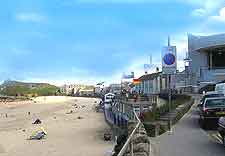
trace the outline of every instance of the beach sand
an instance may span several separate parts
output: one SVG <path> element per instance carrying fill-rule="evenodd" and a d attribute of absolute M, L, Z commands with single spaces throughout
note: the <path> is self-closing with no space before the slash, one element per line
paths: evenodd
<path fill-rule="evenodd" d="M 65 97 L 39 97 L 27 102 L 22 102 L 2 104 L 0 106 L 0 156 L 62 156 L 66 155 L 71 156 L 105 156 L 107 152 L 113 148 L 113 141 L 107 142 L 103 140 L 103 133 L 110 130 L 109 126 L 105 122 L 103 114 L 95 112 L 94 107 L 98 103 L 98 99 Z M 40 127 L 44 127 L 48 134 L 46 138 L 41 140 L 27 140 L 34 130 L 38 130 Z M 41 120 L 43 124 L 37 125 L 31 124 L 38 118 Z M 81 120 L 77 118 L 81 116 Z M 7 118 L 5 117 L 7 112 Z M 27 113 L 30 112 L 30 115 Z"/>

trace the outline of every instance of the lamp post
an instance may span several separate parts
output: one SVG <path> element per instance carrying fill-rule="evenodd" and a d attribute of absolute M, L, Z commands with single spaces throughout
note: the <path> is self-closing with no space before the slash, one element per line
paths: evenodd
<path fill-rule="evenodd" d="M 193 61 L 189 58 L 188 53 L 185 59 L 184 58 L 185 72 L 185 89 L 188 87 L 186 86 L 190 84 L 189 78 L 190 74 L 190 62 Z"/>

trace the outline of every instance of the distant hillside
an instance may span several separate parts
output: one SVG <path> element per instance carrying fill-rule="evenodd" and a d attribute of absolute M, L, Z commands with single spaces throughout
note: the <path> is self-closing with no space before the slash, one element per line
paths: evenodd
<path fill-rule="evenodd" d="M 13 96 L 30 96 L 28 97 L 35 96 L 44 96 L 55 95 L 59 90 L 59 88 L 53 85 L 52 85 L 45 83 L 28 83 L 16 81 L 12 81 L 8 80 L 1 85 L 0 86 L 0 94 L 4 95 Z"/>

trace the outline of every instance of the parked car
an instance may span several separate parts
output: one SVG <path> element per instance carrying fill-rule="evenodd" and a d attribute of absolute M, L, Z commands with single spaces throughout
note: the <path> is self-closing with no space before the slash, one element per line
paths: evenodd
<path fill-rule="evenodd" d="M 212 123 L 213 125 L 217 125 L 218 121 L 219 118 L 225 116 L 225 97 L 216 97 L 212 98 L 206 98 L 203 103 L 199 110 L 200 110 L 199 117 L 199 122 L 202 128 L 208 128 L 209 124 L 207 123 Z"/>
<path fill-rule="evenodd" d="M 200 105 L 199 103 L 198 107 L 202 107 L 203 104 L 206 98 L 220 97 L 223 97 L 225 95 L 221 93 L 219 93 L 216 91 L 211 91 L 209 92 L 208 92 L 204 95 L 203 96 L 201 100 L 200 101 Z"/>
<path fill-rule="evenodd" d="M 222 118 L 219 118 L 218 125 L 218 127 L 219 125 L 218 130 L 221 136 L 223 142 L 224 148 L 225 146 L 225 117 L 221 117 Z"/>
<path fill-rule="evenodd" d="M 216 91 L 225 95 L 225 83 L 218 83 L 220 84 L 216 84 L 215 88 L 215 92 Z"/>

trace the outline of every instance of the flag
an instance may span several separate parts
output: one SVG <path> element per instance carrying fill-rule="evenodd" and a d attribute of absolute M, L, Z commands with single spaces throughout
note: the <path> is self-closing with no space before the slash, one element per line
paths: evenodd
<path fill-rule="evenodd" d="M 133 84 L 138 84 L 142 82 L 138 79 L 133 79 Z"/>

